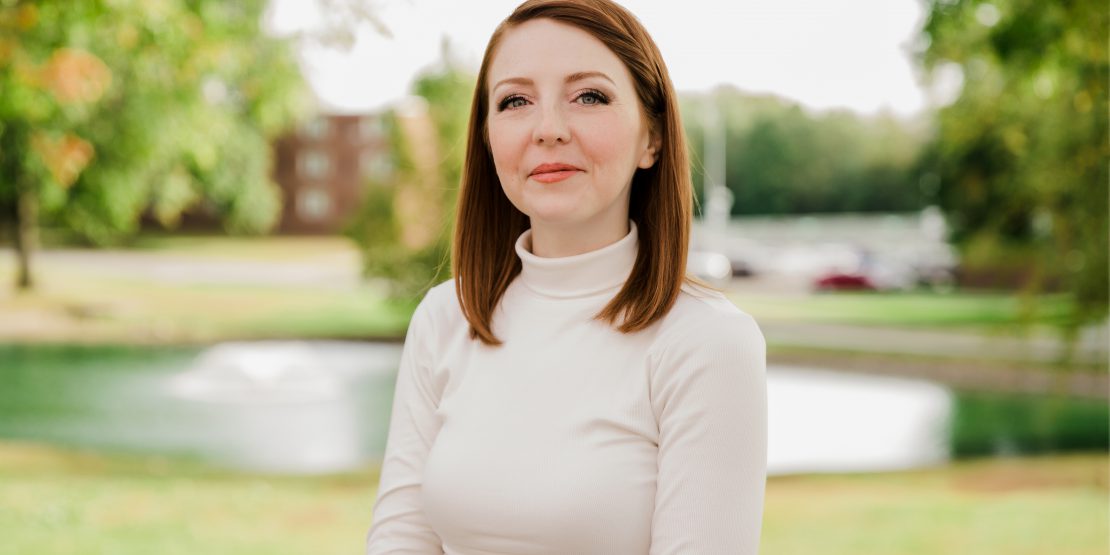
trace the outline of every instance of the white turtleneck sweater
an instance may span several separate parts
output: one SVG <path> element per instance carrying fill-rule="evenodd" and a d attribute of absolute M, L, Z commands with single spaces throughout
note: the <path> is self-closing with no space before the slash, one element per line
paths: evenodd
<path fill-rule="evenodd" d="M 618 291 L 633 267 L 639 243 L 636 224 L 630 220 L 630 233 L 611 245 L 573 257 L 543 258 L 531 253 L 531 230 L 525 231 L 514 244 L 523 270 L 509 286 L 493 316 L 492 330 L 505 344 L 493 348 L 471 339 L 451 279 L 432 288 L 416 308 L 403 348 L 381 476 L 367 541 L 367 554 L 528 555 L 756 555 L 760 539 L 766 471 L 767 428 L 765 340 L 755 320 L 718 293 L 686 285 L 671 312 L 646 329 L 627 336 L 592 318 Z"/>

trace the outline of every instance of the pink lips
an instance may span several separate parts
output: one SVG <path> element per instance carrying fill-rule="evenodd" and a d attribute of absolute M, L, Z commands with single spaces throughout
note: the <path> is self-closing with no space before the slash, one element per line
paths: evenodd
<path fill-rule="evenodd" d="M 544 183 L 552 183 L 561 181 L 574 175 L 582 170 L 568 164 L 556 163 L 550 164 L 542 164 L 538 166 L 531 172 L 530 176 L 537 181 Z"/>

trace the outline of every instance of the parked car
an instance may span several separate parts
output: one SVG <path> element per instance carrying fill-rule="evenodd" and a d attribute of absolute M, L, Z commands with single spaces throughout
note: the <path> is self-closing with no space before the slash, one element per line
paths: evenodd
<path fill-rule="evenodd" d="M 754 275 L 754 271 L 748 260 L 737 258 L 730 258 L 730 265 L 731 275 L 734 277 L 746 277 Z"/>
<path fill-rule="evenodd" d="M 867 276 L 862 274 L 845 272 L 834 271 L 820 275 L 814 280 L 813 284 L 816 291 L 857 290 L 875 291 L 879 289 L 874 282 Z"/>

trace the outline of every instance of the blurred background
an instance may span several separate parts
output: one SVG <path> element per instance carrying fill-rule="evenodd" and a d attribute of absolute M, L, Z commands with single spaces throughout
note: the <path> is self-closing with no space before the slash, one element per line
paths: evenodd
<path fill-rule="evenodd" d="M 449 277 L 449 241 L 475 74 L 488 36 L 518 2 L 307 0 L 0 0 L 0 553 L 342 553 L 360 550 L 370 523 L 404 331 L 426 288 Z M 689 271 L 717 284 L 760 323 L 768 342 L 769 468 L 762 550 L 765 554 L 1105 554 L 1110 549 L 1108 365 L 1108 10 L 1104 2 L 1011 0 L 712 1 L 625 1 L 658 42 L 681 98 L 698 201 Z"/>

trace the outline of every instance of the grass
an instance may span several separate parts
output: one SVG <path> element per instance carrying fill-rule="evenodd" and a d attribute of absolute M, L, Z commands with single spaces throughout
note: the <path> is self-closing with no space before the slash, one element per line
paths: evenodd
<path fill-rule="evenodd" d="M 412 306 L 388 302 L 378 289 L 367 286 L 354 291 L 315 290 L 307 287 L 187 284 L 173 285 L 109 278 L 89 279 L 77 281 L 47 280 L 37 292 L 0 299 L 0 336 L 19 341 L 95 343 L 191 343 L 235 338 L 294 337 L 317 337 L 352 338 L 402 335 L 412 311 Z"/>
<path fill-rule="evenodd" d="M 367 281 L 356 287 L 335 287 L 322 283 L 260 283 L 206 280 L 201 269 L 194 278 L 155 281 L 131 276 L 126 269 L 112 268 L 110 256 L 101 264 L 89 260 L 43 261 L 35 267 L 36 289 L 19 294 L 8 285 L 0 288 L 0 340 L 17 342 L 170 344 L 207 342 L 230 339 L 302 337 L 357 338 L 402 336 L 416 301 L 394 302 L 387 300 L 381 285 Z M 266 264 L 334 264 L 337 258 L 357 259 L 357 252 L 341 237 L 265 237 L 253 238 L 145 236 L 136 239 L 136 249 L 128 252 L 152 263 L 167 257 L 179 261 L 258 263 L 262 271 L 281 271 L 285 267 Z M 15 269 L 12 257 L 0 257 L 0 284 L 14 283 Z"/>
<path fill-rule="evenodd" d="M 1028 308 L 1018 295 L 1002 292 L 953 292 L 949 293 L 915 292 L 868 293 L 860 292 L 838 292 L 802 296 L 732 293 L 729 298 L 757 318 L 860 325 L 950 328 L 955 327 L 991 330 L 1013 328 L 1027 319 L 1024 313 Z M 1027 317 L 1030 324 L 1044 326 L 1061 322 L 1071 308 L 1072 303 L 1068 295 L 1050 294 L 1036 298 L 1036 313 Z"/>
<path fill-rule="evenodd" d="M 155 255 L 159 254 L 172 255 L 195 256 L 206 259 L 276 261 L 286 261 L 291 259 L 352 254 L 357 247 L 351 239 L 338 235 L 286 235 L 234 236 L 216 233 L 175 232 L 151 229 L 129 238 L 116 248 Z M 85 245 L 74 233 L 59 229 L 40 229 L 40 241 L 47 249 L 96 249 Z"/>
<path fill-rule="evenodd" d="M 1107 457 L 1102 454 L 1011 459 L 991 459 L 953 464 L 945 468 L 897 473 L 787 477 L 769 480 L 766 501 L 762 554 L 891 554 L 908 555 L 927 554 L 1088 555 L 1105 554 L 1108 548 Z"/>
<path fill-rule="evenodd" d="M 349 255 L 357 247 L 350 239 L 340 236 L 285 236 L 239 237 L 212 235 L 147 234 L 134 237 L 128 248 L 136 251 L 154 253 L 164 253 L 202 257 L 206 259 L 272 261 L 286 261 L 290 259 Z"/>
<path fill-rule="evenodd" d="M 376 472 L 319 478 L 292 478 L 246 475 L 213 470 L 199 464 L 152 457 L 99 455 L 12 444 L 0 446 L 0 538 L 0 553 L 71 554 L 81 553 L 142 554 L 303 554 L 348 553 L 359 551 L 370 515 Z"/>
<path fill-rule="evenodd" d="M 202 279 L 152 282 L 128 275 L 128 270 L 92 260 L 41 261 L 36 265 L 37 290 L 17 295 L 10 286 L 16 273 L 12 256 L 0 256 L 0 340 L 37 342 L 188 343 L 236 338 L 283 337 L 357 337 L 402 335 L 417 298 L 401 303 L 386 303 L 381 286 L 369 283 L 355 290 L 330 288 L 325 284 L 239 285 L 232 283 L 205 284 Z M 745 292 L 741 283 L 731 299 L 758 319 L 874 326 L 924 327 L 986 333 L 1015 333 L 1025 311 L 1022 300 L 1013 294 L 976 292 L 843 293 L 810 295 L 791 295 Z M 254 267 L 280 272 L 290 264 L 306 266 L 322 265 L 357 272 L 359 251 L 347 238 L 282 236 L 240 237 L 197 235 L 145 234 L 134 238 L 125 254 L 147 263 L 170 259 L 180 262 L 258 264 Z M 1029 320 L 1042 329 L 1060 320 L 1070 307 L 1070 299 L 1060 295 L 1042 296 L 1039 312 Z"/>
<path fill-rule="evenodd" d="M 191 461 L 148 456 L 100 454 L 20 443 L 0 444 L 0 553 L 35 553 L 41 555 L 78 553 L 148 554 L 333 554 L 360 552 L 369 523 L 378 475 L 376 467 L 349 474 L 314 477 L 289 477 L 243 474 L 218 470 Z M 1105 453 L 1016 459 L 986 459 L 931 469 L 873 474 L 775 476 L 768 479 L 761 553 L 768 555 L 953 554 L 1022 554 L 1105 555 L 1108 548 L 1107 465 L 1110 459 Z"/>

